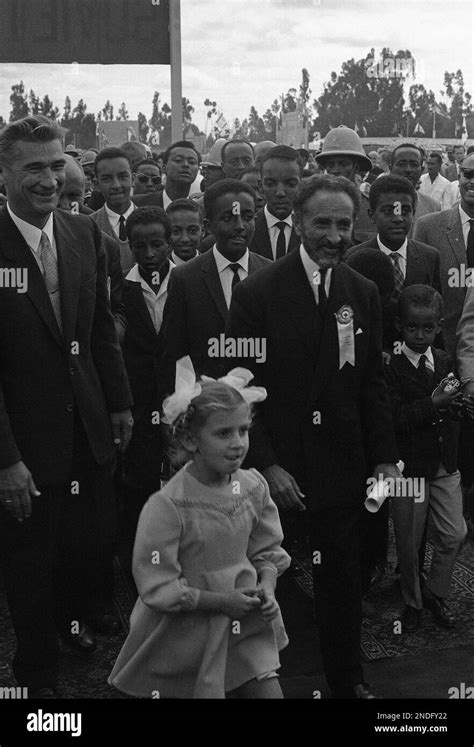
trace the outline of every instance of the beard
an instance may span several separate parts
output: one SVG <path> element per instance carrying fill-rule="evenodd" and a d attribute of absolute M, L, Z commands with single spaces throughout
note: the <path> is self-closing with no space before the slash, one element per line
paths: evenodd
<path fill-rule="evenodd" d="M 335 267 L 341 263 L 350 244 L 350 241 L 341 240 L 335 244 L 333 244 L 325 240 L 309 242 L 303 240 L 304 246 L 310 258 L 319 265 L 320 269 L 327 269 Z"/>

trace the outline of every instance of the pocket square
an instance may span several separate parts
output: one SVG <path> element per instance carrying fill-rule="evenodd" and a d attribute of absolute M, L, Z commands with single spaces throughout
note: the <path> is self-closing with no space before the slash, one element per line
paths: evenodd
<path fill-rule="evenodd" d="M 356 335 L 362 334 L 363 332 L 364 331 L 360 328 L 359 328 L 356 333 Z"/>

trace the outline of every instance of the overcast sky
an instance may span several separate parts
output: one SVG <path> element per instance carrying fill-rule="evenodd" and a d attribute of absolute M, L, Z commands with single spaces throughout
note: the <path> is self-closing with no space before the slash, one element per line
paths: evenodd
<path fill-rule="evenodd" d="M 473 45 L 474 7 L 472 0 L 275 0 L 181 0 L 182 16 L 183 91 L 195 108 L 194 121 L 203 130 L 205 125 L 204 100 L 208 97 L 215 100 L 229 122 L 235 117 L 247 117 L 251 105 L 255 105 L 261 115 L 273 100 L 291 87 L 299 87 L 302 67 L 306 67 L 310 74 L 313 96 L 318 98 L 333 69 L 339 74 L 343 60 L 364 58 L 372 47 L 379 52 L 385 45 L 395 51 L 409 48 L 416 61 L 416 80 L 440 95 L 445 70 L 463 70 L 467 91 L 473 92 L 474 49 Z M 0 114 L 7 118 L 10 110 L 9 99 L 12 85 L 22 79 L 28 91 L 32 89 L 41 97 L 48 93 L 62 113 L 65 96 L 70 95 L 73 107 L 81 97 L 91 112 L 97 113 L 109 98 L 116 108 L 125 100 L 130 119 L 135 119 L 140 110 L 149 118 L 154 89 L 160 91 L 162 98 L 170 103 L 169 67 L 165 66 L 121 66 L 0 64 Z"/>

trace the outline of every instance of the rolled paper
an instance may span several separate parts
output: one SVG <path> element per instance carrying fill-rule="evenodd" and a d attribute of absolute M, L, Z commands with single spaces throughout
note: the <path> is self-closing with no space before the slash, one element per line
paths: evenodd
<path fill-rule="evenodd" d="M 387 478 L 384 480 L 378 480 L 376 484 L 370 489 L 364 504 L 367 510 L 372 513 L 376 513 L 383 504 L 389 492 L 390 481 L 394 478 Z M 400 460 L 397 464 L 398 469 L 403 473 L 404 465 L 403 461 Z M 393 491 L 391 495 L 395 495 Z"/>

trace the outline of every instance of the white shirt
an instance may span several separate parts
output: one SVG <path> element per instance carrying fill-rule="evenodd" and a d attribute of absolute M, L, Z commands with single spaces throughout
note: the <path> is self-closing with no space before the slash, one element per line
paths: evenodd
<path fill-rule="evenodd" d="M 281 220 L 270 213 L 266 205 L 264 206 L 264 214 L 266 221 L 272 249 L 273 259 L 276 260 L 277 244 L 280 233 L 280 228 L 276 225 L 280 222 L 284 222 L 286 225 L 284 230 L 286 245 L 286 253 L 287 253 L 293 225 L 293 220 L 291 212 L 285 219 Z"/>
<path fill-rule="evenodd" d="M 170 261 L 168 273 L 161 284 L 157 295 L 140 274 L 138 264 L 135 264 L 127 275 L 125 279 L 134 282 L 140 283 L 144 299 L 154 327 L 157 334 L 159 333 L 163 319 L 163 314 L 164 308 L 167 298 L 167 292 L 169 280 L 171 272 L 175 267 L 174 263 Z"/>
<path fill-rule="evenodd" d="M 165 188 L 163 191 L 163 208 L 166 210 L 173 200 L 169 196 Z M 196 185 L 197 180 L 191 185 L 187 196 L 185 197 L 189 200 L 193 194 L 194 195 L 201 194 L 195 185 Z M 199 175 L 200 180 L 202 180 L 202 175 Z"/>
<path fill-rule="evenodd" d="M 418 368 L 420 358 L 422 354 L 418 353 L 410 349 L 404 341 L 402 346 L 401 351 L 407 358 L 414 367 L 414 368 Z M 435 367 L 434 364 L 434 358 L 432 352 L 431 347 L 428 347 L 424 354 L 426 357 L 426 368 L 434 372 Z"/>
<path fill-rule="evenodd" d="M 121 215 L 113 211 L 105 204 L 107 216 L 117 238 L 119 238 L 120 224 L 120 219 Z M 123 215 L 124 219 L 126 220 L 136 208 L 135 204 L 132 201 L 127 211 Z"/>
<path fill-rule="evenodd" d="M 464 211 L 459 204 L 458 210 L 459 208 L 459 213 L 461 221 L 464 241 L 465 247 L 467 248 L 468 235 L 471 227 L 470 223 L 471 217 Z"/>
<path fill-rule="evenodd" d="M 398 250 L 396 250 L 399 256 L 399 266 L 402 272 L 404 278 L 406 277 L 407 255 L 407 251 L 408 241 L 406 237 L 404 242 Z M 379 235 L 377 235 L 377 242 L 380 249 L 383 253 L 390 257 L 395 253 L 385 246 L 380 239 Z M 395 266 L 395 263 L 392 264 Z"/>
<path fill-rule="evenodd" d="M 41 229 L 28 223 L 14 214 L 7 201 L 7 209 L 11 218 L 20 232 L 32 252 L 35 259 L 43 275 L 44 273 L 43 266 L 40 257 L 40 246 L 42 231 L 47 235 L 51 245 L 54 254 L 57 260 L 57 252 L 54 235 L 53 218 L 53 213 L 50 214 L 44 227 Z"/>
<path fill-rule="evenodd" d="M 186 261 L 181 259 L 174 251 L 172 251 L 171 256 L 171 258 L 175 266 L 178 266 L 186 263 Z M 197 250 L 195 256 L 190 259 L 192 259 L 197 258 L 195 257 L 199 256 L 199 252 Z M 186 260 L 189 261 L 191 260 Z"/>
<path fill-rule="evenodd" d="M 428 173 L 421 175 L 421 183 L 418 191 L 429 196 L 440 203 L 442 210 L 448 209 L 452 206 L 451 182 L 440 174 L 437 175 L 436 179 L 432 182 Z"/>
<path fill-rule="evenodd" d="M 319 304 L 319 284 L 317 281 L 317 274 L 315 277 L 315 273 L 320 273 L 320 266 L 310 258 L 302 243 L 300 246 L 300 255 L 302 263 L 317 304 Z M 329 298 L 332 270 L 330 267 L 327 271 L 325 279 L 325 285 L 326 297 Z"/>
<path fill-rule="evenodd" d="M 229 266 L 234 263 L 225 258 L 218 250 L 215 244 L 212 250 L 219 276 L 227 307 L 230 307 L 232 292 L 232 282 L 234 277 L 234 273 Z M 238 273 L 240 280 L 244 280 L 248 277 L 249 255 L 249 250 L 247 249 L 244 255 L 235 263 L 240 265 Z"/>

